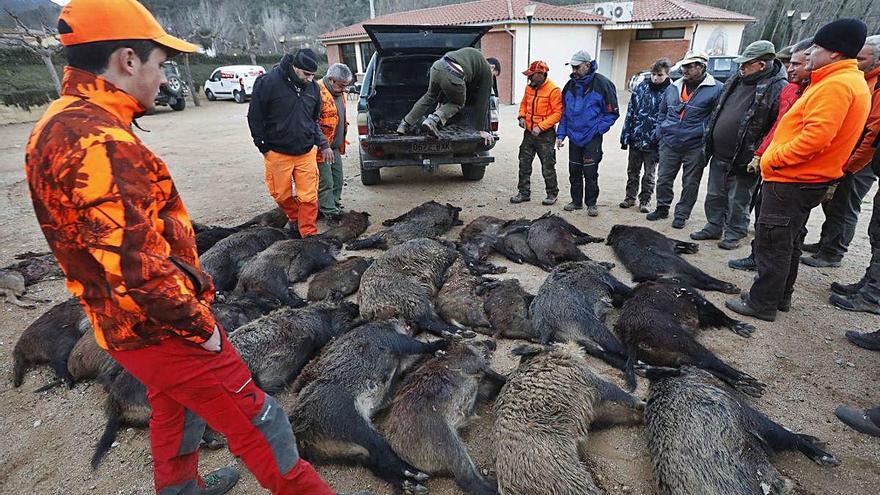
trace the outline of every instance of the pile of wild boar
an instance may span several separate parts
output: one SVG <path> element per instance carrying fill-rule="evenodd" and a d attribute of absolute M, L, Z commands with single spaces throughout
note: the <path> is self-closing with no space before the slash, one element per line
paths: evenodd
<path fill-rule="evenodd" d="M 643 423 L 656 483 L 660 494 L 783 494 L 794 486 L 768 462 L 774 451 L 797 450 L 824 467 L 838 464 L 814 437 L 789 431 L 750 405 L 749 398 L 762 396 L 766 384 L 729 364 L 697 340 L 701 329 L 722 327 L 746 339 L 756 330 L 750 325 L 733 319 L 703 297 L 699 290 L 738 293 L 736 286 L 709 276 L 680 256 L 698 251 L 695 244 L 673 240 L 647 228 L 615 225 L 605 239 L 587 234 L 556 215 L 510 220 L 481 215 L 463 228 L 457 241 L 442 238 L 459 220 L 460 207 L 430 201 L 383 223 L 384 229 L 365 237 L 370 215 L 350 211 L 324 233 L 308 239 L 293 238 L 280 211 L 268 212 L 236 227 L 194 225 L 203 268 L 213 277 L 218 294 L 212 309 L 261 388 L 277 397 L 290 417 L 302 457 L 317 463 L 359 463 L 400 492 L 427 493 L 430 476 L 452 476 L 463 492 L 480 495 L 576 495 L 604 493 L 585 458 L 590 427 Z M 14 349 L 14 386 L 20 386 L 28 369 L 41 363 L 50 366 L 59 379 L 38 389 L 95 379 L 106 390 L 106 428 L 94 451 L 92 466 L 97 468 L 123 426 L 147 427 L 150 412 L 144 387 L 97 346 L 85 314 L 75 299 L 52 307 L 24 331 Z M 494 466 L 478 466 L 459 434 L 485 402 L 494 403 L 491 439 Z M 550 272 L 533 296 L 489 258 L 494 254 Z M 637 284 L 629 287 L 611 274 L 612 263 L 591 260 L 578 245 L 606 241 Z M 512 351 L 519 364 L 506 376 L 489 366 L 498 339 L 518 339 Z M 626 391 L 594 370 L 589 355 L 619 369 Z M 349 250 L 382 249 L 375 257 L 339 257 L 343 245 Z M 224 445 L 223 437 L 208 429 L 203 446 L 213 449 Z M 646 401 L 633 394 L 638 376 L 650 381 Z M 306 297 L 296 294 L 293 284 L 309 281 Z M 613 325 L 605 318 L 612 311 L 618 315 Z"/>

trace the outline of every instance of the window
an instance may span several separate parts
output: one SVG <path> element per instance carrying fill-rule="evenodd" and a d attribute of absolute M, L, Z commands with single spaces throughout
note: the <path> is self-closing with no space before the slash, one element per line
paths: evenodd
<path fill-rule="evenodd" d="M 369 63 L 369 62 L 376 50 L 372 42 L 360 42 L 361 60 L 365 68 Z"/>
<path fill-rule="evenodd" d="M 358 71 L 356 56 L 356 47 L 354 43 L 348 43 L 340 45 L 341 57 L 341 62 L 349 67 L 349 68 L 353 74 L 356 74 Z"/>
<path fill-rule="evenodd" d="M 636 31 L 636 40 L 661 40 L 680 39 L 684 39 L 685 33 L 685 28 L 681 27 L 681 28 L 648 29 L 642 29 Z"/>

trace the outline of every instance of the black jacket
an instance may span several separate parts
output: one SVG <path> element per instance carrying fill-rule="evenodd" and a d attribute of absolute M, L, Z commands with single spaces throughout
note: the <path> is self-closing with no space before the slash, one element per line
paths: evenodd
<path fill-rule="evenodd" d="M 313 81 L 301 87 L 295 84 L 290 74 L 292 55 L 287 53 L 282 59 L 279 65 L 255 81 L 247 117 L 254 143 L 262 154 L 270 150 L 290 155 L 302 155 L 317 146 L 320 150 L 329 146 L 318 124 L 320 116 L 322 99 L 317 84 Z"/>
<path fill-rule="evenodd" d="M 739 174 L 747 173 L 746 166 L 753 159 L 755 151 L 761 144 L 765 136 L 771 129 L 777 118 L 779 107 L 780 94 L 787 84 L 787 80 L 784 68 L 779 60 L 773 60 L 773 68 L 756 82 L 756 90 L 754 100 L 749 109 L 741 118 L 737 136 L 737 147 L 735 151 L 731 172 Z M 713 132 L 718 116 L 731 92 L 741 81 L 742 76 L 738 72 L 735 76 L 729 79 L 723 87 L 717 104 L 704 134 L 704 153 L 707 161 L 713 154 Z"/>

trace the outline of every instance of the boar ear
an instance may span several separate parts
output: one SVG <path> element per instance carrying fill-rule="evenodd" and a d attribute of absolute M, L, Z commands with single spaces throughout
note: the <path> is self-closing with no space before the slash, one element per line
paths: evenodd
<path fill-rule="evenodd" d="M 549 348 L 543 345 L 537 344 L 525 344 L 513 348 L 510 352 L 514 355 L 526 358 L 532 357 L 545 351 Z"/>

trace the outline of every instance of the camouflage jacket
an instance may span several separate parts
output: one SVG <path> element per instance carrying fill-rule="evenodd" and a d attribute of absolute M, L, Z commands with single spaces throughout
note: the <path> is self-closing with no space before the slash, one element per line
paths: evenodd
<path fill-rule="evenodd" d="M 648 77 L 638 85 L 631 95 L 620 139 L 621 145 L 626 145 L 638 150 L 658 150 L 658 144 L 655 130 L 661 119 L 660 106 L 666 88 L 672 83 L 668 78 L 662 85 L 653 85 Z"/>

